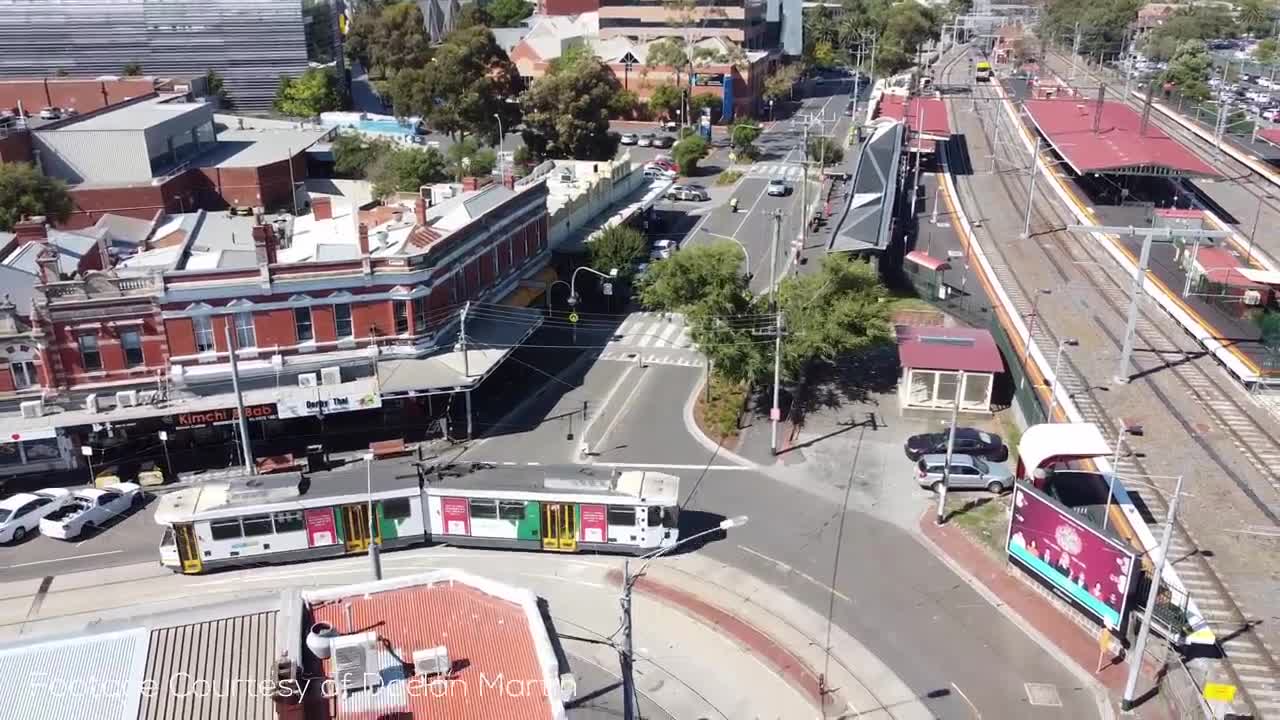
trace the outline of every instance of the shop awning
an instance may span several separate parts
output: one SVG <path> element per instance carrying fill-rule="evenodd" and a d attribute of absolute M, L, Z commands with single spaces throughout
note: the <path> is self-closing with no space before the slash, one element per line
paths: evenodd
<path fill-rule="evenodd" d="M 440 351 L 426 357 L 383 361 L 378 364 L 379 385 L 383 395 L 413 396 L 468 390 L 478 386 L 516 348 L 542 324 L 543 312 L 526 308 L 482 306 L 473 308 L 466 322 L 466 350 L 457 344 L 457 328 L 452 329 L 451 336 L 440 342 Z"/>
<path fill-rule="evenodd" d="M 910 262 L 935 272 L 950 269 L 949 262 L 932 256 L 926 252 L 915 250 L 906 254 L 905 259 Z"/>
<path fill-rule="evenodd" d="M 550 285 L 558 279 L 558 272 L 552 267 L 547 267 L 532 278 L 521 282 L 519 286 L 504 298 L 499 304 L 506 306 L 521 307 L 528 307 L 538 298 L 545 294 Z"/>
<path fill-rule="evenodd" d="M 1094 423 L 1045 423 L 1032 426 L 1022 435 L 1018 449 L 1018 477 L 1026 477 L 1051 459 L 1072 460 L 1108 456 L 1113 450 Z"/>

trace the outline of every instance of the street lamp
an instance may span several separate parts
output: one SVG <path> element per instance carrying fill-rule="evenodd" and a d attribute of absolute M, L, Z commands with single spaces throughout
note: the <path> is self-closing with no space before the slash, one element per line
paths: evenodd
<path fill-rule="evenodd" d="M 375 580 L 382 580 L 382 573 L 379 552 L 379 546 L 377 541 L 376 518 L 373 505 L 371 471 L 374 458 L 373 452 L 363 454 L 363 459 L 366 465 L 367 493 L 367 499 L 369 555 L 372 569 Z"/>
<path fill-rule="evenodd" d="M 1050 404 L 1046 416 L 1047 421 L 1051 423 L 1054 421 L 1054 412 L 1056 405 L 1056 392 L 1058 384 L 1060 365 L 1064 351 L 1067 346 L 1078 346 L 1078 340 L 1071 338 L 1065 338 L 1059 342 L 1055 358 L 1053 374 L 1050 390 Z"/>
<path fill-rule="evenodd" d="M 571 276 L 570 287 L 570 294 L 568 301 L 571 308 L 575 307 L 579 301 L 579 297 L 576 291 L 576 279 L 579 272 L 585 270 L 602 278 L 609 280 L 617 277 L 619 272 L 617 268 L 611 268 L 608 274 L 585 265 L 575 269 Z M 577 323 L 571 319 L 573 343 L 576 344 Z"/>
<path fill-rule="evenodd" d="M 505 160 L 503 156 L 503 151 L 505 139 L 505 135 L 503 131 L 501 117 L 497 112 L 492 115 L 497 120 L 499 135 L 498 158 L 500 176 L 505 180 Z"/>
<path fill-rule="evenodd" d="M 1268 193 L 1263 193 L 1259 198 L 1254 220 L 1250 233 L 1246 261 L 1246 266 L 1251 264 L 1252 252 L 1257 232 L 1258 232 L 1258 225 L 1264 200 L 1271 200 L 1275 197 Z"/>
<path fill-rule="evenodd" d="M 1124 444 L 1126 443 L 1125 436 L 1129 435 L 1140 436 L 1145 431 L 1141 425 L 1129 425 L 1125 420 L 1121 419 L 1117 431 L 1114 454 L 1111 465 L 1112 471 L 1108 481 L 1108 490 L 1104 508 L 1104 514 L 1102 526 L 1103 532 L 1107 529 L 1109 521 L 1109 512 L 1112 501 L 1116 476 L 1118 472 L 1118 465 Z"/>
<path fill-rule="evenodd" d="M 749 520 L 749 516 L 741 515 L 722 520 L 717 526 L 682 539 L 671 545 L 637 558 L 644 561 L 637 573 L 631 574 L 629 566 L 630 559 L 624 560 L 622 595 L 620 601 L 623 618 L 624 645 L 620 654 L 624 699 L 624 720 L 635 720 L 633 662 L 632 590 L 635 582 L 639 580 L 650 562 L 668 552 L 693 540 L 716 532 L 720 532 L 745 525 Z"/>

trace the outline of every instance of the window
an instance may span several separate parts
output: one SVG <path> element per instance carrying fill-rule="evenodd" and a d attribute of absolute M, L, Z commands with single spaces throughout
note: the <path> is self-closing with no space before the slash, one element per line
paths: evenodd
<path fill-rule="evenodd" d="M 113 492 L 105 492 L 97 498 L 97 505 L 104 506 L 111 504 L 120 499 L 121 495 Z"/>
<path fill-rule="evenodd" d="M 131 367 L 142 365 L 144 361 L 140 333 L 136 331 L 126 331 L 120 333 L 121 346 L 122 346 L 126 367 Z"/>
<path fill-rule="evenodd" d="M 16 510 L 13 514 L 13 518 L 19 518 L 33 511 L 38 505 L 34 502 L 29 502 Z"/>
<path fill-rule="evenodd" d="M 394 315 L 394 334 L 399 335 L 403 335 L 407 334 L 409 330 L 408 309 L 408 301 L 393 301 Z"/>
<path fill-rule="evenodd" d="M 80 335 L 78 339 L 79 348 L 84 369 L 89 371 L 100 370 L 102 366 L 97 335 Z"/>
<path fill-rule="evenodd" d="M 415 333 L 420 334 L 427 332 L 427 306 L 425 297 L 420 297 L 413 300 L 413 310 Z"/>
<path fill-rule="evenodd" d="M 256 335 L 253 317 L 253 313 L 248 312 L 235 313 L 234 319 L 237 348 L 252 348 L 256 347 Z"/>
<path fill-rule="evenodd" d="M 34 363 L 27 361 L 22 361 L 18 362 L 12 362 L 10 366 L 15 389 L 23 389 L 36 384 L 37 380 L 37 376 Z"/>
<path fill-rule="evenodd" d="M 411 517 L 411 507 L 409 498 L 392 498 L 381 501 L 382 515 L 383 519 L 399 519 Z"/>
<path fill-rule="evenodd" d="M 627 506 L 609 506 L 607 512 L 607 524 L 613 526 L 636 526 L 636 515 L 635 508 Z"/>
<path fill-rule="evenodd" d="M 657 506 L 651 506 L 647 508 L 648 514 L 647 523 L 649 527 L 655 527 L 661 525 L 662 515 L 662 508 Z"/>
<path fill-rule="evenodd" d="M 210 526 L 211 537 L 215 540 L 221 540 L 232 539 L 241 537 L 241 527 L 239 519 L 211 521 Z"/>
<path fill-rule="evenodd" d="M 199 315 L 193 317 L 193 325 L 197 353 L 209 353 L 215 350 L 214 334 L 211 317 L 207 315 Z"/>
<path fill-rule="evenodd" d="M 336 331 L 337 338 L 349 338 L 353 336 L 353 330 L 351 308 L 350 304 L 338 304 L 334 306 L 334 312 Z"/>
<path fill-rule="evenodd" d="M 497 519 L 497 503 L 493 500 L 478 500 L 472 499 L 470 502 L 470 517 L 473 519 Z"/>
<path fill-rule="evenodd" d="M 303 513 L 298 511 L 287 511 L 283 512 L 278 512 L 273 514 L 275 532 L 280 533 L 298 531 L 304 529 L 304 522 Z"/>
<path fill-rule="evenodd" d="M 293 310 L 296 336 L 298 342 L 304 342 L 313 340 L 314 336 L 313 331 L 311 309 L 308 307 L 298 307 Z"/>
<path fill-rule="evenodd" d="M 273 533 L 272 519 L 270 515 L 259 515 L 244 518 L 242 521 L 243 531 L 243 535 L 246 537 L 269 535 Z"/>
<path fill-rule="evenodd" d="M 522 501 L 500 501 L 498 509 L 498 517 L 502 520 L 520 521 L 524 519 L 526 510 L 525 509 L 526 504 Z"/>

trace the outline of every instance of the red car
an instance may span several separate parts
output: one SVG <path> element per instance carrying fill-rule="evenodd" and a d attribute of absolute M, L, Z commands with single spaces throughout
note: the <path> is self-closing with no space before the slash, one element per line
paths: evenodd
<path fill-rule="evenodd" d="M 677 164 L 673 162 L 670 158 L 661 155 L 654 158 L 649 164 L 658 166 L 664 169 L 679 173 L 679 168 Z"/>

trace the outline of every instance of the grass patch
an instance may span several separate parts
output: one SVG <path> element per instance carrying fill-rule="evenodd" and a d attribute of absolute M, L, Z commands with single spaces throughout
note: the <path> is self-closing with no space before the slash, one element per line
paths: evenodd
<path fill-rule="evenodd" d="M 989 495 L 975 496 L 971 494 L 950 493 L 946 504 L 947 522 L 959 528 L 973 541 L 995 557 L 1004 557 L 1004 543 L 1007 535 L 1010 495 L 993 496 Z"/>
<path fill-rule="evenodd" d="M 1012 415 L 1013 410 L 1010 407 L 1009 411 L 1000 414 L 1000 421 L 1006 446 L 1010 449 L 1010 455 L 1011 459 L 1016 459 L 1017 453 L 1022 433 L 1021 429 Z"/>
<path fill-rule="evenodd" d="M 887 302 L 890 312 L 899 311 L 915 311 L 938 312 L 936 308 L 926 301 L 916 296 L 908 296 L 904 295 L 890 298 Z"/>
<path fill-rule="evenodd" d="M 710 379 L 710 400 L 704 388 L 700 393 L 694 408 L 695 420 L 702 431 L 715 441 L 730 447 L 737 438 L 740 417 L 746 402 L 748 389 L 746 384 L 733 383 L 725 379 L 719 374 L 713 372 Z"/>
<path fill-rule="evenodd" d="M 737 182 L 742 177 L 743 173 L 740 171 L 731 169 L 722 171 L 716 178 L 714 182 L 717 185 L 729 185 Z"/>

